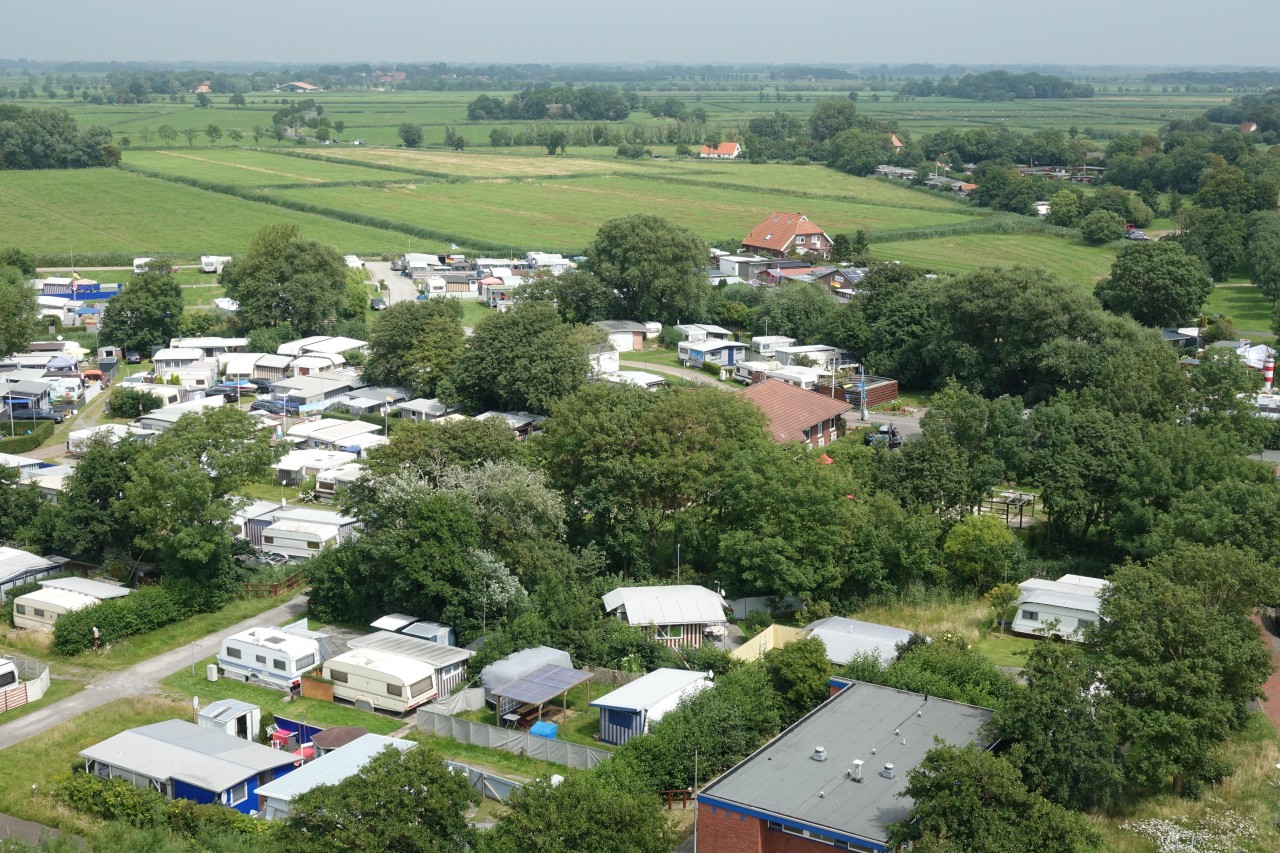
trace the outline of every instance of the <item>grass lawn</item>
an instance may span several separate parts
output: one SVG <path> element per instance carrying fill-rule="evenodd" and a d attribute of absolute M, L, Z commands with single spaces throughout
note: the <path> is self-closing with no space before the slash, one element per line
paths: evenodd
<path fill-rule="evenodd" d="M 85 684 L 82 680 L 71 678 L 56 678 L 51 678 L 50 687 L 43 697 L 36 701 L 12 710 L 0 714 L 0 725 L 6 724 L 48 705 L 74 695 L 84 688 Z M 56 674 L 56 670 L 51 669 L 51 675 Z"/>
<path fill-rule="evenodd" d="M 474 328 L 479 322 L 487 317 L 494 316 L 497 312 L 478 302 L 459 300 L 463 312 L 462 323 L 465 327 Z"/>
<path fill-rule="evenodd" d="M 302 698 L 286 702 L 286 694 L 270 688 L 250 685 L 231 679 L 222 679 L 212 684 L 205 677 L 206 665 L 216 662 L 215 656 L 196 660 L 194 677 L 187 668 L 160 682 L 167 692 L 185 701 L 189 708 L 192 696 L 199 696 L 202 706 L 220 699 L 236 699 L 260 706 L 265 714 L 278 714 L 294 720 L 304 719 L 309 723 L 323 727 L 338 726 L 361 726 L 374 733 L 386 735 L 398 730 L 411 722 L 411 718 L 399 719 L 384 715 L 360 711 L 353 707 L 332 702 Z"/>
<path fill-rule="evenodd" d="M 212 253 L 231 254 L 245 249 L 261 226 L 278 223 L 298 224 L 303 236 L 337 247 L 342 251 L 369 255 L 396 250 L 404 243 L 401 235 L 205 191 L 114 169 L 82 169 L 7 173 L 0 187 L 0 230 L 9 242 L 39 255 L 98 253 L 124 253 L 141 256 L 162 254 L 190 258 Z"/>
<path fill-rule="evenodd" d="M 346 181 L 367 181 L 376 182 L 413 179 L 411 175 L 390 171 L 242 149 L 206 149 L 186 151 L 179 149 L 128 152 L 126 157 L 127 164 L 149 171 L 170 174 L 226 185 L 251 186 L 298 184 Z"/>
<path fill-rule="evenodd" d="M 409 734 L 406 738 L 430 745 L 438 751 L 443 757 L 503 776 L 518 781 L 526 781 L 538 778 L 548 778 L 553 774 L 567 775 L 570 770 L 562 765 L 518 755 L 501 750 L 491 749 L 461 742 L 452 739 L 415 731 Z"/>
<path fill-rule="evenodd" d="M 867 607 L 848 615 L 852 618 L 909 630 L 932 637 L 949 631 L 961 634 L 969 643 L 977 645 L 983 638 L 984 632 L 992 625 L 992 610 L 982 600 L 951 602 L 913 604 L 899 603 Z M 988 651 L 979 646 L 979 651 Z"/>
<path fill-rule="evenodd" d="M 217 612 L 198 615 L 142 635 L 131 637 L 97 651 L 90 650 L 68 658 L 56 656 L 48 650 L 49 635 L 38 632 L 21 632 L 13 630 L 0 634 L 0 649 L 44 661 L 54 667 L 61 663 L 91 671 L 117 671 L 172 649 L 203 641 L 211 634 L 284 603 L 293 597 L 288 594 L 275 598 L 236 600 Z M 200 653 L 204 654 L 212 650 L 201 647 Z"/>
<path fill-rule="evenodd" d="M 1112 246 L 1089 247 L 1077 240 L 1036 234 L 970 234 L 926 239 L 877 243 L 870 248 L 877 258 L 900 261 L 941 272 L 963 273 L 983 267 L 1023 265 L 1046 269 L 1063 279 L 1091 290 L 1098 279 L 1108 274 L 1116 251 Z"/>
<path fill-rule="evenodd" d="M 660 348 L 653 348 L 640 351 L 623 352 L 619 354 L 620 361 L 642 365 L 648 364 L 672 367 L 684 367 L 683 362 L 676 351 Z"/>
<path fill-rule="evenodd" d="M 1271 329 L 1272 309 L 1270 302 L 1259 289 L 1250 284 L 1220 284 L 1215 286 L 1208 299 L 1204 309 L 1207 314 L 1221 314 L 1231 318 L 1236 328 L 1240 330 L 1267 332 Z"/>

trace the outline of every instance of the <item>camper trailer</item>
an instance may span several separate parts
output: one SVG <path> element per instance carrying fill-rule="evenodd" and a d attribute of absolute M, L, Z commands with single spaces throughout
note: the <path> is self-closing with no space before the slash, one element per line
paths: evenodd
<path fill-rule="evenodd" d="M 333 682 L 334 698 L 354 703 L 366 701 L 374 708 L 397 713 L 404 713 L 436 697 L 435 667 L 422 661 L 373 648 L 362 648 L 349 651 L 326 662 L 323 671 L 324 677 Z"/>
<path fill-rule="evenodd" d="M 92 606 L 105 600 L 127 596 L 131 590 L 118 584 L 108 583 L 75 577 L 39 581 L 41 588 L 13 598 L 13 623 L 15 627 L 32 630 L 52 631 L 54 623 L 63 615 Z"/>
<path fill-rule="evenodd" d="M 299 686 L 302 674 L 317 667 L 322 661 L 321 644 L 314 638 L 302 636 L 277 628 L 252 628 L 225 639 L 217 656 L 218 664 L 226 677 L 287 691 Z"/>
<path fill-rule="evenodd" d="M 201 271 L 205 273 L 214 273 L 221 274 L 223 268 L 226 263 L 233 259 L 228 256 L 201 256 Z"/>
<path fill-rule="evenodd" d="M 17 685 L 19 679 L 16 666 L 11 660 L 0 658 L 0 691 L 4 691 Z"/>

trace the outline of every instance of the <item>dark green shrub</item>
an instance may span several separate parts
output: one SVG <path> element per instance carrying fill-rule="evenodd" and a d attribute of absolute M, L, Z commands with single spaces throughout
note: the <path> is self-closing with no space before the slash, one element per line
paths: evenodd
<path fill-rule="evenodd" d="M 101 779 L 88 773 L 76 773 L 55 787 L 53 793 L 55 800 L 77 811 L 108 821 L 121 821 L 138 828 L 154 827 L 163 823 L 165 803 L 163 795 L 151 789 L 140 789 L 121 779 Z"/>
<path fill-rule="evenodd" d="M 93 640 L 92 629 L 96 626 L 100 629 L 102 643 L 108 644 L 170 624 L 180 621 L 196 612 L 187 607 L 169 590 L 161 586 L 148 586 L 135 589 L 129 596 L 109 600 L 60 616 L 54 625 L 52 650 L 59 655 L 72 656 L 92 647 Z"/>

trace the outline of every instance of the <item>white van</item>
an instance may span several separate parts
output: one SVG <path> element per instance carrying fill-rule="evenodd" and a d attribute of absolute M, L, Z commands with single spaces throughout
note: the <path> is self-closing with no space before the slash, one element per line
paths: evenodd
<path fill-rule="evenodd" d="M 205 273 L 214 273 L 221 274 L 223 268 L 226 263 L 233 259 L 229 256 L 201 256 L 201 270 Z"/>
<path fill-rule="evenodd" d="M 435 667 L 425 662 L 373 648 L 353 649 L 326 662 L 323 671 L 324 677 L 333 682 L 333 696 L 353 703 L 364 700 L 374 708 L 401 714 L 435 698 L 438 694 L 435 678 Z"/>
<path fill-rule="evenodd" d="M 315 668 L 323 661 L 320 645 L 317 639 L 296 635 L 281 628 L 250 628 L 224 640 L 217 656 L 217 662 L 225 677 L 286 691 L 290 691 L 299 686 L 302 674 Z"/>

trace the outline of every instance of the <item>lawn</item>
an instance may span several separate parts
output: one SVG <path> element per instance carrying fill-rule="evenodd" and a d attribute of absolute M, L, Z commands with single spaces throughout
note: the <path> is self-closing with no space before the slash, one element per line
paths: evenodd
<path fill-rule="evenodd" d="M 54 667 L 61 663 L 91 671 L 118 671 L 165 652 L 205 640 L 209 635 L 291 600 L 289 594 L 278 598 L 246 599 L 234 601 L 217 612 L 198 615 L 142 635 L 131 637 L 97 651 L 90 650 L 68 658 L 53 655 L 47 648 L 47 635 L 44 643 L 39 642 L 41 633 L 10 631 L 0 636 L 0 650 L 10 650 L 20 655 L 44 661 Z M 201 654 L 208 652 L 201 644 Z"/>
<path fill-rule="evenodd" d="M 518 781 L 523 781 L 539 778 L 548 778 L 553 774 L 566 775 L 569 771 L 562 765 L 518 755 L 504 751 L 477 746 L 414 730 L 406 738 L 431 745 L 444 757 Z"/>
<path fill-rule="evenodd" d="M 222 184 L 241 186 L 300 184 L 345 181 L 370 181 L 375 182 L 410 179 L 405 174 L 390 171 L 242 149 L 203 149 L 187 151 L 173 148 L 167 149 L 129 152 L 124 160 L 128 165 L 142 169 Z"/>
<path fill-rule="evenodd" d="M 588 706 L 591 699 L 596 699 L 616 688 L 604 685 L 588 683 L 572 688 L 568 695 L 568 714 L 567 723 L 562 717 L 562 700 L 558 697 L 546 706 L 543 718 L 559 724 L 557 739 L 611 751 L 615 747 L 599 742 L 595 737 L 599 732 L 599 709 Z M 466 711 L 456 714 L 458 718 L 489 725 L 495 725 L 495 714 L 492 709 L 485 708 L 472 711 Z"/>
<path fill-rule="evenodd" d="M 84 689 L 85 684 L 82 680 L 71 678 L 52 677 L 50 683 L 50 687 L 41 699 L 0 714 L 0 725 L 7 724 L 17 719 L 42 708 L 73 695 Z M 56 675 L 56 670 L 51 669 L 51 676 Z"/>
<path fill-rule="evenodd" d="M 966 235 L 880 243 L 873 244 L 871 250 L 876 257 L 916 265 L 940 272 L 963 273 L 983 267 L 1020 265 L 1038 267 L 1051 271 L 1064 280 L 1091 289 L 1098 279 L 1108 274 L 1116 251 L 1110 247 L 1090 247 L 1074 239 L 1034 234 L 970 234 Z"/>
<path fill-rule="evenodd" d="M 1269 301 L 1258 288 L 1250 284 L 1220 284 L 1215 286 L 1207 301 L 1204 309 L 1207 314 L 1220 314 L 1230 317 L 1238 330 L 1265 333 L 1269 333 L 1272 323 L 1272 307 Z"/>
<path fill-rule="evenodd" d="M 297 225 L 304 236 L 359 255 L 395 251 L 404 243 L 401 235 L 196 189 L 113 169 L 86 169 L 30 172 L 7 172 L 0 184 L 0 230 L 7 242 L 43 256 L 98 253 L 124 253 L 132 255 L 168 255 L 189 258 L 211 253 L 233 254 L 246 248 L 260 227 L 281 222 Z"/>
<path fill-rule="evenodd" d="M 231 679 L 224 679 L 211 683 L 205 678 L 206 666 L 217 661 L 214 656 L 196 660 L 194 677 L 188 668 L 164 679 L 161 684 L 167 693 L 181 699 L 189 706 L 192 696 L 199 696 L 202 706 L 221 699 L 235 699 L 261 706 L 264 715 L 275 714 L 323 727 L 338 726 L 361 726 L 374 733 L 386 735 L 405 727 L 411 720 L 360 711 L 353 707 L 332 702 L 303 698 L 286 701 L 287 694 L 273 689 L 250 685 Z"/>
<path fill-rule="evenodd" d="M 486 318 L 497 314 L 494 310 L 478 302 L 459 300 L 463 312 L 462 323 L 464 327 L 473 328 L 480 322 Z"/>
<path fill-rule="evenodd" d="M 950 212 L 789 196 L 785 189 L 765 190 L 713 187 L 647 180 L 637 177 L 591 177 L 582 179 L 361 187 L 272 189 L 267 192 L 273 197 L 376 216 L 411 225 L 426 224 L 463 246 L 469 238 L 498 244 L 575 251 L 589 243 L 604 220 L 633 213 L 658 214 L 713 240 L 747 233 L 772 211 L 801 209 L 829 233 L 899 229 L 970 222 L 971 216 Z"/>

